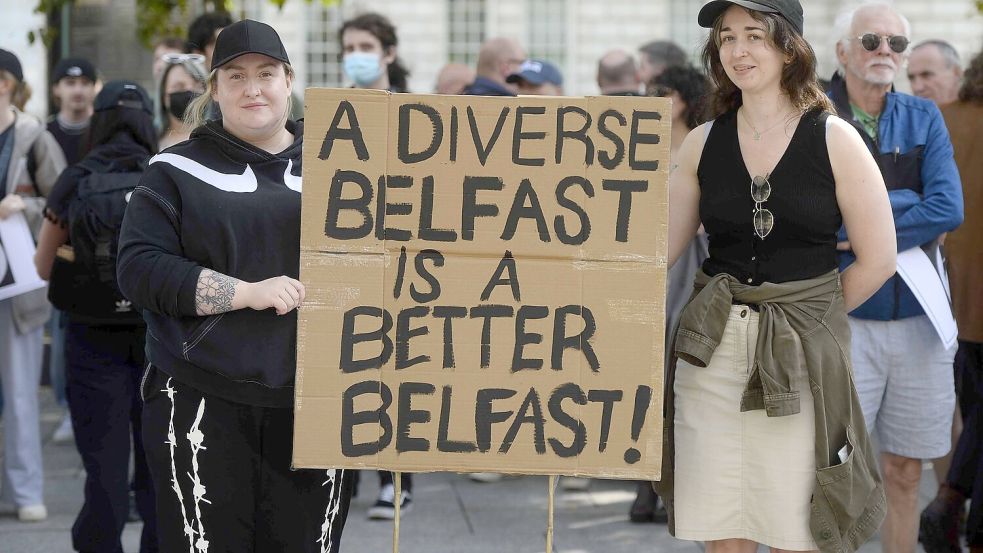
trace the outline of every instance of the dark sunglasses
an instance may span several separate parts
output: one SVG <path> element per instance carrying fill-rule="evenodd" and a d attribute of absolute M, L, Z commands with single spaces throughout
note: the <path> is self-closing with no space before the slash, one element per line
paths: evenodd
<path fill-rule="evenodd" d="M 907 37 L 900 35 L 878 35 L 874 33 L 866 33 L 857 37 L 865 50 L 873 52 L 877 50 L 880 46 L 882 38 L 886 39 L 891 50 L 896 53 L 901 53 L 906 50 L 910 42 Z"/>

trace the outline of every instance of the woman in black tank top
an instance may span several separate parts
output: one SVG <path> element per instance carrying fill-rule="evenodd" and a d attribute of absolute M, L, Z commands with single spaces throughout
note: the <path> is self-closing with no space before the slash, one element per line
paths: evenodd
<path fill-rule="evenodd" d="M 714 0 L 700 9 L 699 24 L 712 28 L 703 52 L 704 66 L 717 88 L 711 101 L 718 118 L 692 131 L 683 143 L 670 179 L 669 254 L 671 267 L 702 222 L 709 236 L 709 257 L 701 268 L 706 277 L 725 276 L 732 289 L 769 283 L 798 283 L 819 277 L 834 278 L 838 231 L 845 222 L 859 261 L 841 275 L 843 301 L 831 302 L 831 309 L 853 309 L 871 295 L 894 271 L 895 257 L 893 220 L 880 172 L 855 131 L 838 117 L 816 80 L 816 57 L 802 35 L 802 8 L 797 1 L 758 0 L 758 12 L 730 0 Z M 760 543 L 778 550 L 815 550 L 820 537 L 811 534 L 810 507 L 816 475 L 813 399 L 806 373 L 795 374 L 802 398 L 801 410 L 793 415 L 769 417 L 760 409 L 742 409 L 742 397 L 758 359 L 756 305 L 735 305 L 730 313 L 705 313 L 705 319 L 722 319 L 723 335 L 706 367 L 698 368 L 680 359 L 669 376 L 672 459 L 669 469 L 675 495 L 667 501 L 673 516 L 670 530 L 677 538 L 706 541 L 708 553 L 751 553 Z M 793 351 L 802 351 L 798 335 L 772 338 Z"/>
<path fill-rule="evenodd" d="M 789 124 L 791 138 L 779 161 L 769 170 L 752 175 L 742 156 L 738 124 L 738 111 L 731 110 L 716 119 L 709 132 L 697 172 L 700 189 L 699 215 L 710 237 L 708 258 L 702 267 L 710 277 L 724 271 L 746 284 L 776 283 L 815 277 L 838 267 L 835 245 L 837 232 L 843 222 L 837 202 L 835 184 L 826 144 L 826 125 L 829 114 L 821 108 L 814 108 L 799 117 L 796 125 Z M 756 174 L 766 175 L 770 193 L 762 208 L 771 212 L 771 228 L 763 239 L 755 232 L 754 221 L 757 207 L 749 187 Z M 774 130 L 774 144 L 779 147 L 785 136 Z"/>

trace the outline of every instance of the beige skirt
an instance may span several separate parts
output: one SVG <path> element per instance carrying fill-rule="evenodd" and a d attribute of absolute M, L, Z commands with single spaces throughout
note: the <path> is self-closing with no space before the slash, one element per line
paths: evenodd
<path fill-rule="evenodd" d="M 706 368 L 699 368 L 680 360 L 677 365 L 674 388 L 675 400 L 675 494 L 674 509 L 676 538 L 705 541 L 735 538 L 747 539 L 772 547 L 790 550 L 813 550 L 818 548 L 809 529 L 810 500 L 815 484 L 814 442 L 815 438 L 813 399 L 805 382 L 796 383 L 801 393 L 800 414 L 768 418 L 763 410 L 740 412 L 740 401 L 753 361 L 758 328 L 758 314 L 746 306 L 737 305 L 731 310 L 723 337 Z"/>

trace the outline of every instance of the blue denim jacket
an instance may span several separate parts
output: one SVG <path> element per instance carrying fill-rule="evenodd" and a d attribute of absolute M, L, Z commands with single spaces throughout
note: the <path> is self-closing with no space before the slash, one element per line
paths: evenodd
<path fill-rule="evenodd" d="M 933 102 L 903 93 L 889 92 L 880 118 L 877 141 L 871 139 L 853 119 L 844 79 L 837 73 L 832 79 L 829 93 L 841 118 L 853 123 L 871 150 L 884 176 L 894 216 L 899 252 L 932 242 L 942 234 L 954 230 L 963 221 L 963 204 L 961 182 L 953 156 L 953 150 L 941 112 Z M 854 317 L 877 320 L 895 320 L 921 315 L 925 312 L 899 275 L 895 274 L 870 299 L 849 314 Z M 841 272 L 856 259 L 852 252 L 840 252 L 840 268 Z M 838 240 L 848 240 L 845 228 L 841 228 Z"/>

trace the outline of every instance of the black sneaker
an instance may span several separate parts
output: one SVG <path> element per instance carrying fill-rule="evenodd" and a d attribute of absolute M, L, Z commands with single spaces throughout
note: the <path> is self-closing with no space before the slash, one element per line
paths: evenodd
<path fill-rule="evenodd" d="M 393 520 L 395 517 L 395 506 L 394 502 L 395 494 L 395 490 L 393 484 L 386 484 L 381 488 L 379 496 L 376 502 L 368 511 L 368 518 L 376 520 Z M 401 516 L 407 513 L 410 509 L 412 504 L 411 493 L 403 489 L 401 499 L 400 510 Z"/>

